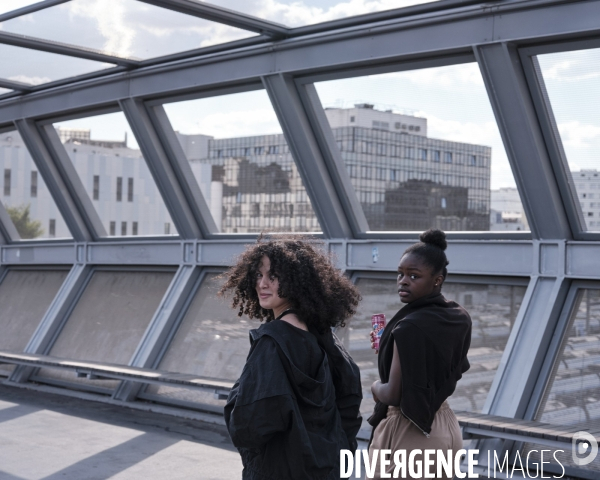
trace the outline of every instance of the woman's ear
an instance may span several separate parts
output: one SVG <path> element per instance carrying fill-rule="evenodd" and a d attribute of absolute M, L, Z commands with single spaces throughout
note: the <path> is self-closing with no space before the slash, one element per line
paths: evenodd
<path fill-rule="evenodd" d="M 441 287 L 444 281 L 444 277 L 443 275 L 439 275 L 435 277 L 434 284 L 435 287 Z"/>

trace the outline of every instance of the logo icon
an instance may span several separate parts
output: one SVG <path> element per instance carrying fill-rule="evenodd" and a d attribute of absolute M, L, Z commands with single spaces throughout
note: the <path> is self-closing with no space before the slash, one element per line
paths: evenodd
<path fill-rule="evenodd" d="M 572 440 L 572 457 L 575 464 L 579 466 L 585 466 L 592 462 L 596 457 L 598 453 L 598 443 L 594 437 L 589 433 L 584 431 L 574 433 Z"/>

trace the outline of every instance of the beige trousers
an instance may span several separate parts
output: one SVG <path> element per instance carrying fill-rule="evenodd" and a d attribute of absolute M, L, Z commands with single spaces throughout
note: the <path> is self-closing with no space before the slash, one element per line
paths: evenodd
<path fill-rule="evenodd" d="M 398 450 L 406 450 L 406 461 L 407 465 L 406 476 L 401 478 L 425 478 L 421 469 L 421 476 L 416 477 L 410 476 L 408 468 L 408 458 L 412 450 L 419 449 L 423 452 L 425 449 L 442 450 L 445 455 L 448 450 L 452 450 L 452 459 L 456 452 L 462 448 L 462 436 L 457 419 L 447 402 L 445 401 L 435 415 L 430 436 L 428 438 L 424 433 L 402 414 L 398 407 L 389 406 L 387 417 L 381 421 L 375 430 L 373 440 L 369 450 L 369 458 L 373 458 L 373 450 L 390 449 L 392 453 L 391 457 L 392 461 L 385 471 L 393 475 L 395 467 L 393 460 L 394 452 Z M 428 468 L 438 478 L 452 480 L 452 477 L 437 476 L 437 463 Z M 378 463 L 375 468 L 375 476 L 364 476 L 369 479 L 380 479 L 380 467 Z M 423 454 L 415 455 L 415 460 L 420 460 L 423 465 Z"/>

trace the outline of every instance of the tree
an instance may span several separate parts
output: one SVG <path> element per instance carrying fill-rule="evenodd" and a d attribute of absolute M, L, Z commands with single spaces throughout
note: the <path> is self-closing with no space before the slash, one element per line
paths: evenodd
<path fill-rule="evenodd" d="M 41 236 L 44 232 L 41 221 L 37 220 L 32 220 L 30 217 L 30 204 L 12 207 L 7 206 L 6 210 L 10 217 L 17 231 L 22 239 L 32 239 Z"/>

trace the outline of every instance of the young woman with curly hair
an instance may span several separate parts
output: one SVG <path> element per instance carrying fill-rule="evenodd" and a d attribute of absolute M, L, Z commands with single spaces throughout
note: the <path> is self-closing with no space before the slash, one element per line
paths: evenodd
<path fill-rule="evenodd" d="M 377 450 L 406 450 L 406 459 L 411 452 L 422 451 L 414 458 L 430 471 L 413 476 L 409 474 L 407 478 L 427 478 L 426 473 L 432 473 L 433 477 L 452 479 L 453 475 L 442 472 L 438 475 L 436 462 L 430 467 L 423 460 L 423 451 L 428 450 L 454 454 L 462 448 L 462 436 L 457 419 L 446 400 L 454 391 L 458 381 L 469 368 L 467 354 L 471 339 L 471 320 L 469 314 L 454 301 L 445 299 L 441 292 L 447 273 L 446 242 L 445 233 L 440 230 L 432 229 L 421 234 L 420 241 L 407 248 L 399 262 L 397 284 L 400 301 L 405 304 L 387 324 L 381 337 L 378 361 L 380 380 L 374 382 L 371 388 L 376 403 L 374 414 L 367 420 L 374 428 L 370 445 L 370 454 Z M 377 464 L 374 475 L 367 478 L 385 478 Z M 387 474 L 395 468 L 393 463 L 386 470 Z"/>
<path fill-rule="evenodd" d="M 356 436 L 361 424 L 359 408 L 362 397 L 359 370 L 345 349 L 332 332 L 331 328 L 344 325 L 344 321 L 354 314 L 360 298 L 357 288 L 334 267 L 326 254 L 314 246 L 314 242 L 296 237 L 261 238 L 250 246 L 226 275 L 226 281 L 219 294 L 233 292 L 233 307 L 238 309 L 238 314 L 267 321 L 258 328 L 250 331 L 251 348 L 240 378 L 231 391 L 225 410 L 225 418 L 230 435 L 242 458 L 244 480 L 320 479 L 327 480 L 339 477 L 340 449 L 356 449 Z"/>

